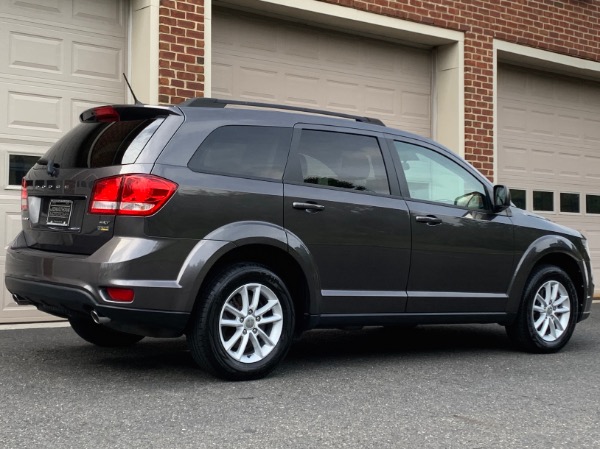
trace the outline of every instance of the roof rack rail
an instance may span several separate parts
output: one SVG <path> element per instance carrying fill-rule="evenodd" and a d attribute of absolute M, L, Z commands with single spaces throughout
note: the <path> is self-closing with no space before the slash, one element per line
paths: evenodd
<path fill-rule="evenodd" d="M 386 126 L 380 119 L 363 116 L 359 116 L 323 110 L 286 105 L 269 103 L 254 102 L 234 100 L 229 100 L 213 98 L 191 98 L 177 105 L 183 107 L 204 107 L 223 108 L 228 105 L 234 105 L 285 110 L 317 114 L 345 118 L 365 123 Z"/>

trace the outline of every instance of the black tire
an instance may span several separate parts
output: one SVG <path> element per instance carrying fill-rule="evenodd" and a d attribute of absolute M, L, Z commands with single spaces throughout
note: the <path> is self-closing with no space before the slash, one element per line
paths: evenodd
<path fill-rule="evenodd" d="M 526 286 L 521 304 L 515 322 L 505 327 L 509 337 L 520 349 L 534 353 L 550 353 L 557 352 L 567 344 L 573 333 L 576 325 L 578 313 L 578 298 L 573 282 L 563 270 L 555 266 L 545 265 L 535 270 L 530 277 Z M 551 300 L 553 286 L 557 286 L 555 296 L 559 297 Z M 563 312 L 568 303 L 569 313 Z M 552 326 L 556 329 L 554 336 L 552 332 Z M 569 299 L 564 299 L 560 304 L 566 293 Z M 544 307 L 547 312 L 540 312 Z M 548 297 L 551 301 L 545 301 Z"/>
<path fill-rule="evenodd" d="M 109 328 L 100 324 L 97 324 L 90 318 L 82 316 L 80 317 L 71 317 L 69 321 L 72 328 L 81 338 L 88 342 L 101 347 L 123 347 L 132 345 L 145 338 L 142 336 L 118 331 Z"/>
<path fill-rule="evenodd" d="M 187 337 L 192 356 L 197 364 L 206 371 L 218 377 L 229 380 L 250 380 L 264 377 L 277 367 L 287 353 L 293 340 L 295 315 L 291 297 L 283 281 L 266 267 L 253 263 L 237 263 L 214 277 L 197 300 L 201 301 L 192 316 Z M 251 310 L 252 300 L 257 290 L 260 301 L 256 310 Z M 249 299 L 244 309 L 242 296 L 245 291 Z M 269 345 L 263 336 L 272 339 L 273 345 Z M 268 310 L 268 304 L 280 304 Z M 230 311 L 235 307 L 237 315 Z M 226 311 L 226 302 L 230 307 Z M 227 321 L 231 326 L 223 325 Z M 226 348 L 227 343 L 232 347 Z"/>

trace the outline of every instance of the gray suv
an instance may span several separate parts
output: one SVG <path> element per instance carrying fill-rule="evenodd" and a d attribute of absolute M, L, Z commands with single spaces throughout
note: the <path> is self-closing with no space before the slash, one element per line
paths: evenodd
<path fill-rule="evenodd" d="M 125 346 L 147 337 L 176 337 L 186 334 L 193 359 L 206 370 L 223 378 L 240 380 L 264 377 L 284 358 L 295 336 L 308 329 L 356 326 L 390 326 L 441 323 L 498 323 L 505 326 L 509 337 L 524 351 L 547 353 L 557 351 L 569 341 L 577 322 L 589 317 L 593 288 L 587 242 L 581 234 L 512 206 L 507 186 L 494 186 L 461 158 L 426 138 L 386 127 L 376 119 L 285 106 L 194 98 L 177 106 L 155 107 L 141 105 L 101 106 L 82 113 L 80 124 L 59 140 L 22 180 L 22 231 L 7 249 L 6 285 L 16 302 L 68 319 L 75 332 L 91 343 L 103 346 Z"/>

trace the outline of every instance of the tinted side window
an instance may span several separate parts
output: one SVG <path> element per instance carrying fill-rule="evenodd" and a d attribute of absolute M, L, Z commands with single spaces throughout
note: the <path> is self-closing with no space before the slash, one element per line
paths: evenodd
<path fill-rule="evenodd" d="M 247 126 L 224 126 L 213 131 L 204 141 L 188 163 L 188 167 L 193 171 L 214 173 L 246 177 L 255 177 L 276 180 L 281 180 L 287 159 L 292 133 L 292 128 Z"/>
<path fill-rule="evenodd" d="M 390 193 L 388 180 L 382 155 L 377 139 L 373 137 L 326 131 L 302 130 L 297 156 L 300 167 L 302 182 L 312 184 L 386 194 Z"/>
<path fill-rule="evenodd" d="M 481 182 L 466 170 L 451 160 L 434 151 L 404 142 L 395 141 L 395 145 L 407 183 L 410 197 L 415 199 L 465 207 L 471 209 L 485 209 L 487 205 L 486 192 Z"/>

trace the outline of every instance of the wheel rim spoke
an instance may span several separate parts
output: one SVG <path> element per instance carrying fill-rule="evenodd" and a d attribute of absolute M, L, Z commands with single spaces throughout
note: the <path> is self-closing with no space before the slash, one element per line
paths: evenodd
<path fill-rule="evenodd" d="M 270 338 L 262 329 L 258 328 L 258 334 L 268 345 L 272 346 L 276 345 L 275 344 Z"/>
<path fill-rule="evenodd" d="M 234 307 L 228 303 L 226 303 L 224 307 L 226 311 L 234 315 L 238 318 L 243 318 L 244 316 L 244 314 L 239 310 Z"/>
<path fill-rule="evenodd" d="M 250 309 L 255 310 L 257 309 L 259 303 L 261 292 L 261 286 L 259 283 L 254 290 L 252 300 L 250 307 Z"/>
<path fill-rule="evenodd" d="M 540 327 L 546 319 L 546 315 L 544 313 L 534 324 L 535 329 L 539 330 L 540 328 Z"/>
<path fill-rule="evenodd" d="M 557 298 L 558 294 L 558 290 L 559 286 L 558 282 L 551 284 L 551 302 L 553 303 L 556 298 Z"/>
<path fill-rule="evenodd" d="M 262 349 L 257 337 L 254 333 L 248 335 L 250 335 L 250 340 L 253 347 L 256 355 L 262 358 L 264 357 Z"/>
<path fill-rule="evenodd" d="M 545 313 L 546 309 L 543 307 L 534 304 L 533 309 L 534 311 L 542 313 Z"/>
<path fill-rule="evenodd" d="M 536 295 L 536 301 L 542 304 L 542 307 L 547 307 L 548 304 L 547 303 L 545 298 L 541 296 L 542 295 L 538 292 Z"/>
<path fill-rule="evenodd" d="M 245 351 L 248 343 L 249 337 L 247 333 L 242 336 L 242 339 L 238 348 L 233 355 L 236 360 L 240 360 L 244 354 Z"/>
<path fill-rule="evenodd" d="M 225 349 L 228 351 L 233 347 L 242 335 L 243 331 L 240 327 L 235 333 L 226 343 L 225 341 Z"/>
<path fill-rule="evenodd" d="M 242 327 L 243 325 L 239 320 L 223 319 L 220 320 L 220 324 L 221 326 L 230 327 Z"/>
<path fill-rule="evenodd" d="M 244 286 L 243 286 L 240 292 L 241 297 L 242 301 L 242 312 L 245 317 L 248 313 L 249 305 L 248 286 L 246 285 Z"/>
<path fill-rule="evenodd" d="M 555 324 L 555 320 L 553 319 L 549 319 L 548 322 L 549 326 L 550 334 L 555 340 L 557 338 L 557 334 Z"/>
<path fill-rule="evenodd" d="M 558 306 L 563 304 L 565 301 L 569 299 L 569 297 L 565 295 L 562 296 L 554 302 L 554 306 Z"/>
<path fill-rule="evenodd" d="M 261 316 L 265 314 L 267 312 L 272 309 L 277 305 L 279 304 L 279 301 L 275 300 L 270 300 L 266 305 L 262 307 L 258 310 L 255 313 L 256 316 Z"/>
<path fill-rule="evenodd" d="M 541 336 L 545 336 L 549 325 L 549 321 L 548 317 L 545 317 L 541 329 L 540 328 L 539 333 Z"/>
<path fill-rule="evenodd" d="M 570 312 L 570 309 L 565 307 L 561 307 L 563 308 L 558 308 L 555 310 L 555 314 L 564 314 Z"/>
<path fill-rule="evenodd" d="M 277 315 L 273 315 L 266 317 L 262 318 L 259 324 L 260 325 L 264 325 L 281 321 L 283 319 L 281 316 Z"/>
<path fill-rule="evenodd" d="M 564 326 L 563 328 L 561 321 L 556 317 L 555 316 L 553 320 L 555 329 L 559 331 L 564 331 Z"/>

